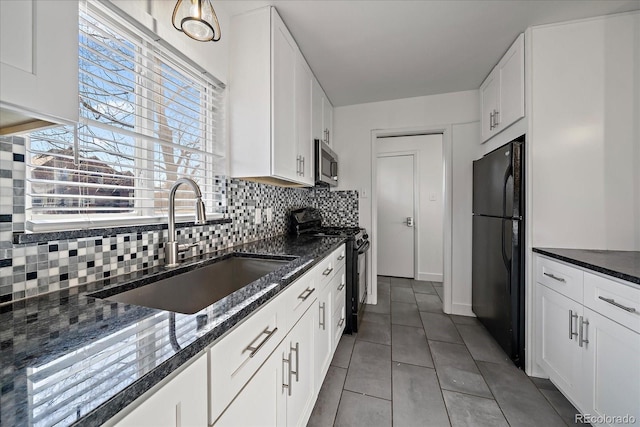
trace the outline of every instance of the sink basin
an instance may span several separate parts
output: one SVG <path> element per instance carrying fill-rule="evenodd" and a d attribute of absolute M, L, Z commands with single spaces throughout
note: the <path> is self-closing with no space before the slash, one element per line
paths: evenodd
<path fill-rule="evenodd" d="M 195 313 L 227 296 L 250 283 L 288 263 L 292 259 L 268 259 L 239 256 L 232 256 L 221 261 L 137 288 L 102 298 L 114 301 L 187 314 Z M 100 294 L 94 294 L 96 298 Z"/>

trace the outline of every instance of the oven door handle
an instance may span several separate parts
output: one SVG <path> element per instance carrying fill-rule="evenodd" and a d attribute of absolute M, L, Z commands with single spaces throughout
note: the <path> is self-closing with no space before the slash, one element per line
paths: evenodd
<path fill-rule="evenodd" d="M 364 245 L 359 248 L 358 249 L 358 254 L 364 254 L 370 247 L 370 243 L 368 240 Z"/>

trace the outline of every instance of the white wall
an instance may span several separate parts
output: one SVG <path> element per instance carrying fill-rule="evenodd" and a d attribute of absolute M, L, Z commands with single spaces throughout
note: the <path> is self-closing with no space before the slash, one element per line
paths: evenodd
<path fill-rule="evenodd" d="M 472 184 L 470 159 L 478 158 L 480 143 L 479 121 L 480 117 L 478 91 L 474 90 L 461 92 L 339 107 L 334 110 L 334 148 L 340 157 L 340 180 L 339 189 L 354 189 L 360 191 L 359 209 L 360 225 L 371 231 L 371 130 L 429 127 L 450 127 L 453 157 L 452 178 L 453 237 L 451 254 L 456 254 L 452 261 L 452 310 L 456 314 L 471 314 L 471 196 Z"/>
<path fill-rule="evenodd" d="M 418 210 L 419 214 L 416 220 L 416 249 L 419 256 L 417 260 L 417 279 L 442 282 L 443 276 L 443 219 L 444 202 L 443 195 L 443 139 L 441 133 L 432 135 L 419 135 L 403 137 L 378 138 L 378 153 L 385 153 L 405 151 L 416 151 L 418 155 Z M 435 200 L 430 200 L 430 195 L 435 195 Z"/>
<path fill-rule="evenodd" d="M 529 119 L 532 163 L 532 246 L 629 250 L 640 250 L 640 13 L 633 13 L 532 28 L 532 101 Z"/>
<path fill-rule="evenodd" d="M 452 313 L 472 315 L 471 299 L 472 261 L 472 225 L 473 167 L 472 162 L 480 157 L 481 148 L 480 143 L 480 121 L 458 124 L 452 124 L 452 135 L 453 147 L 452 151 L 453 171 L 452 196 L 452 243 L 451 247 L 452 261 L 451 285 Z"/>
<path fill-rule="evenodd" d="M 176 1 L 162 0 L 108 0 L 113 4 L 138 21 L 199 65 L 216 78 L 226 84 L 228 73 L 228 55 L 230 18 L 224 9 L 213 4 L 215 12 L 220 24 L 222 36 L 219 42 L 200 42 L 192 39 L 175 29 L 171 23 L 172 14 Z"/>

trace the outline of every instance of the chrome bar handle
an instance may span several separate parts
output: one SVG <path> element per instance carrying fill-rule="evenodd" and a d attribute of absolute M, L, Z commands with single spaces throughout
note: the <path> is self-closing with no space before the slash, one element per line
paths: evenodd
<path fill-rule="evenodd" d="M 578 315 L 574 313 L 573 314 L 573 310 L 569 310 L 569 339 L 572 340 L 574 336 L 576 336 L 579 334 L 578 333 L 573 331 L 573 319 L 578 317 Z"/>
<path fill-rule="evenodd" d="M 499 116 L 500 112 L 496 110 L 494 110 L 494 127 L 497 127 L 500 123 Z"/>
<path fill-rule="evenodd" d="M 345 287 L 345 283 L 343 282 L 342 282 L 337 289 L 339 291 L 340 291 Z"/>
<path fill-rule="evenodd" d="M 489 115 L 489 129 L 492 130 L 493 130 L 494 127 L 493 122 L 493 117 L 494 113 L 492 111 Z"/>
<path fill-rule="evenodd" d="M 586 334 L 584 331 L 584 327 L 585 325 L 589 326 L 589 321 L 583 319 L 583 316 L 579 316 L 579 333 L 578 342 L 580 347 L 583 347 L 583 344 L 588 344 L 589 340 L 585 338 Z"/>
<path fill-rule="evenodd" d="M 245 351 L 249 351 L 252 353 L 248 356 L 252 358 L 266 343 L 273 335 L 278 329 L 276 326 L 273 330 L 269 331 L 269 327 L 267 326 L 261 333 L 258 337 L 263 334 L 267 335 L 258 345 L 254 347 L 250 345 L 246 347 Z"/>
<path fill-rule="evenodd" d="M 326 320 L 326 303 L 321 303 L 323 304 L 319 304 L 319 310 L 323 311 L 322 312 L 322 319 L 319 323 L 319 326 L 323 328 L 321 329 L 324 330 L 326 329 L 326 324 L 325 326 Z"/>
<path fill-rule="evenodd" d="M 315 288 L 312 289 L 308 287 L 298 296 L 298 299 L 300 299 L 303 301 L 305 301 L 315 290 Z"/>
<path fill-rule="evenodd" d="M 330 268 L 325 269 L 322 274 L 325 276 L 327 276 L 335 269 L 332 267 L 328 267 Z"/>
<path fill-rule="evenodd" d="M 338 323 L 337 326 L 338 330 L 344 323 L 345 319 L 343 316 Z"/>
<path fill-rule="evenodd" d="M 299 342 L 297 342 L 295 346 L 296 347 L 290 346 L 290 350 L 296 352 L 296 369 L 294 372 L 291 368 L 290 372 L 294 375 L 295 375 L 296 381 L 297 383 L 299 380 Z"/>
<path fill-rule="evenodd" d="M 564 278 L 558 277 L 551 273 L 543 272 L 543 276 L 544 275 L 553 279 L 560 282 L 565 283 L 566 281 Z"/>
<path fill-rule="evenodd" d="M 346 255 L 342 254 L 336 259 L 339 261 L 343 260 L 345 257 L 345 256 Z"/>
<path fill-rule="evenodd" d="M 302 161 L 301 168 L 301 175 L 304 176 L 305 176 L 305 157 L 303 156 L 301 156 L 301 163 Z"/>
<path fill-rule="evenodd" d="M 606 298 L 602 296 L 597 297 L 606 302 L 624 310 L 630 313 L 634 313 L 638 310 L 632 307 L 628 307 L 616 302 L 614 299 Z"/>
<path fill-rule="evenodd" d="M 283 390 L 286 389 L 288 390 L 288 394 L 290 397 L 292 392 L 291 389 L 291 385 L 292 375 L 290 365 L 291 355 L 289 352 L 289 359 L 283 358 L 282 363 L 283 361 L 282 372 L 282 386 Z M 287 363 L 288 368 L 289 366 L 288 373 L 288 383 L 285 383 L 284 372 L 284 364 Z"/>

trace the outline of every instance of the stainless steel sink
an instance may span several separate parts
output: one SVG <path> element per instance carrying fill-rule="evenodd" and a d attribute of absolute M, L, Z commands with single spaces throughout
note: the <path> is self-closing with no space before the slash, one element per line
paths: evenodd
<path fill-rule="evenodd" d="M 141 287 L 102 298 L 109 300 L 187 314 L 195 313 L 227 296 L 250 283 L 288 263 L 292 259 L 268 259 L 233 256 L 218 262 Z"/>

